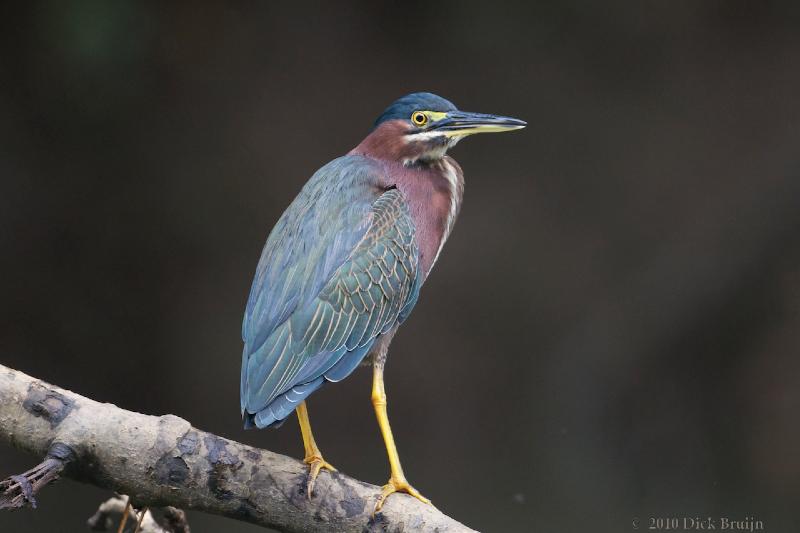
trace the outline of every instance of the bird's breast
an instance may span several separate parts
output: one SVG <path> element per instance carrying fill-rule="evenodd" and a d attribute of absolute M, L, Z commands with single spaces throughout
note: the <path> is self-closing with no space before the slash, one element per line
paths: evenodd
<path fill-rule="evenodd" d="M 419 250 L 421 271 L 427 276 L 440 254 L 443 246 L 451 231 L 459 212 L 463 195 L 464 184 L 462 172 L 457 163 L 451 157 L 445 157 L 437 161 L 423 166 L 402 167 L 396 170 L 393 181 L 405 196 L 416 227 L 416 239 Z"/>

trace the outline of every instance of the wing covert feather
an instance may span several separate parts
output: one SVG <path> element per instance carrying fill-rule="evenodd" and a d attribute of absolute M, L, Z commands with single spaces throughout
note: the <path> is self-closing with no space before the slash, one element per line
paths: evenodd
<path fill-rule="evenodd" d="M 386 190 L 376 186 L 375 167 L 363 158 L 348 156 L 325 166 L 312 178 L 275 227 L 267 242 L 256 273 L 243 324 L 244 351 L 243 355 L 241 399 L 243 413 L 255 415 L 282 394 L 292 403 L 299 401 L 319 387 L 319 379 L 329 373 L 330 381 L 342 379 L 363 359 L 377 336 L 388 330 L 407 314 L 416 299 L 420 282 L 417 270 L 418 256 L 414 226 L 402 193 L 396 189 Z M 314 387 L 300 387 L 313 381 Z M 283 414 L 286 408 L 284 404 L 277 414 Z"/>

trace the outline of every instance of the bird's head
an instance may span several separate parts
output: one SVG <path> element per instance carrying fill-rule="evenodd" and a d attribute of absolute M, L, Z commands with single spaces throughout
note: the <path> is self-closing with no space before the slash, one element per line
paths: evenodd
<path fill-rule="evenodd" d="M 353 152 L 371 153 L 380 157 L 395 158 L 406 164 L 439 159 L 443 157 L 448 149 L 465 137 L 473 134 L 511 131 L 525 127 L 527 122 L 510 117 L 462 111 L 458 110 L 453 103 L 432 93 L 420 92 L 406 95 L 392 103 L 377 119 L 371 133 Z"/>

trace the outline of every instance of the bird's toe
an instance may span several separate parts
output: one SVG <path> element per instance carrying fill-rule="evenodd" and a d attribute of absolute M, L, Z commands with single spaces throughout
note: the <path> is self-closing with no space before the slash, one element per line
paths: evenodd
<path fill-rule="evenodd" d="M 309 467 L 308 476 L 306 484 L 306 492 L 308 499 L 311 499 L 316 480 L 321 470 L 325 469 L 331 472 L 335 472 L 338 470 L 322 458 L 324 457 L 317 455 L 306 457 L 304 461 Z"/>
<path fill-rule="evenodd" d="M 373 511 L 373 516 L 379 512 L 380 512 L 387 498 L 396 492 L 403 492 L 416 498 L 426 504 L 431 504 L 430 500 L 424 496 L 404 479 L 397 480 L 392 478 L 387 484 L 383 486 L 380 495 L 379 495 Z"/>

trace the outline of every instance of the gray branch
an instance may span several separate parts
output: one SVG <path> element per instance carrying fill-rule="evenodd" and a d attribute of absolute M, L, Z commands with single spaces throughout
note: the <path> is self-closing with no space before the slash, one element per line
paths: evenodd
<path fill-rule="evenodd" d="M 193 428 L 189 422 L 172 415 L 156 417 L 127 411 L 110 404 L 101 403 L 46 383 L 0 364 L 0 439 L 44 459 L 37 467 L 19 476 L 12 476 L 0 483 L 0 509 L 35 503 L 35 495 L 44 485 L 61 475 L 129 495 L 135 505 L 157 507 L 172 506 L 212 513 L 284 531 L 420 531 L 465 532 L 473 531 L 434 508 L 404 494 L 391 495 L 381 513 L 373 517 L 372 512 L 380 488 L 337 473 L 321 472 L 311 501 L 304 492 L 308 468 L 300 461 L 265 450 L 254 448 Z"/>

